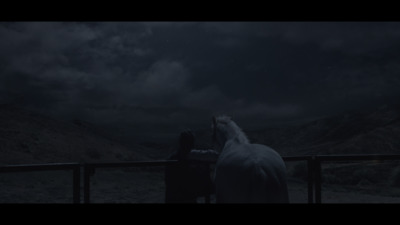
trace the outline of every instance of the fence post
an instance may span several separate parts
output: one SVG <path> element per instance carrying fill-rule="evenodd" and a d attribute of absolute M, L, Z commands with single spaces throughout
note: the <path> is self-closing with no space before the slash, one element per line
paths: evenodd
<path fill-rule="evenodd" d="M 316 203 L 321 203 L 321 197 L 322 199 L 321 192 L 322 184 L 321 165 L 321 159 L 318 157 L 316 157 L 314 162 L 315 168 L 315 197 Z"/>
<path fill-rule="evenodd" d="M 308 179 L 308 203 L 311 204 L 312 204 L 314 200 L 313 199 L 314 189 L 313 191 L 314 183 L 314 167 L 315 156 L 313 156 L 307 159 Z"/>
<path fill-rule="evenodd" d="M 84 197 L 84 203 L 90 203 L 90 176 L 92 172 L 92 170 L 94 170 L 95 169 L 86 164 L 84 164 Z"/>
<path fill-rule="evenodd" d="M 79 204 L 80 202 L 80 166 L 79 164 L 75 166 L 74 165 L 73 172 L 73 201 L 75 204 Z"/>

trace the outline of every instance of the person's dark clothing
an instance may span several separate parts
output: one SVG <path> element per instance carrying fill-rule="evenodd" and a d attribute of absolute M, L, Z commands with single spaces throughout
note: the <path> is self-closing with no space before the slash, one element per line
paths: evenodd
<path fill-rule="evenodd" d="M 192 160 L 182 159 L 177 163 L 172 165 L 167 165 L 165 173 L 166 195 L 166 203 L 197 203 L 197 197 L 205 196 L 211 194 L 213 187 L 210 175 L 210 172 L 208 163 L 197 162 Z M 178 158 L 177 152 L 168 158 L 171 160 L 177 160 Z"/>
<path fill-rule="evenodd" d="M 190 168 L 189 162 L 186 160 L 179 160 L 179 162 L 175 164 L 166 166 L 165 176 L 166 192 L 166 200 L 165 198 L 166 203 L 196 203 L 196 196 L 194 193 L 192 186 L 193 175 Z M 178 154 L 175 154 L 168 158 L 168 160 L 178 160 Z"/>
<path fill-rule="evenodd" d="M 195 139 L 193 133 L 189 130 L 188 130 L 181 133 L 179 139 L 180 147 L 177 152 L 167 159 L 172 160 L 176 160 L 179 162 L 166 166 L 165 175 L 165 182 L 166 188 L 165 199 L 166 203 L 197 203 L 197 197 L 207 195 L 210 191 L 211 186 L 212 186 L 208 164 L 197 162 L 189 159 L 193 148 Z M 203 157 L 209 155 L 207 152 L 197 151 L 197 154 Z"/>

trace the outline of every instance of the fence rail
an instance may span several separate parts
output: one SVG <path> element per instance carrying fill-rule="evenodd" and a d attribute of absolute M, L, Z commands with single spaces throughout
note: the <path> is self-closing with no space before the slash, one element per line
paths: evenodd
<path fill-rule="evenodd" d="M 101 168 L 116 168 L 139 167 L 153 167 L 170 165 L 176 163 L 176 160 L 164 160 L 160 161 L 140 161 L 111 163 L 86 163 L 82 164 L 78 163 L 66 163 L 44 164 L 14 165 L 4 166 L 0 166 L 0 173 L 19 172 L 44 171 L 55 170 L 73 170 L 73 203 L 81 203 L 80 195 L 81 185 L 81 172 L 83 168 L 83 191 L 84 203 L 90 203 L 90 178 L 96 169 Z M 400 154 L 381 155 L 375 154 L 377 155 L 324 155 L 302 156 L 286 156 L 282 157 L 285 162 L 302 161 L 307 161 L 308 197 L 308 203 L 314 203 L 314 197 L 315 199 L 315 203 L 321 203 L 321 199 L 322 173 L 321 166 L 323 162 L 333 162 L 356 161 L 375 161 L 379 162 L 400 160 Z"/>
<path fill-rule="evenodd" d="M 83 174 L 84 184 L 84 203 L 90 203 L 90 178 L 92 174 L 94 174 L 96 168 L 117 168 L 138 167 L 145 167 L 164 166 L 173 164 L 177 162 L 176 160 L 164 160 L 162 161 L 143 161 L 131 162 L 109 163 L 88 163 L 81 165 L 83 166 L 84 176 Z"/>
<path fill-rule="evenodd" d="M 315 203 L 322 203 L 322 162 L 339 162 L 348 161 L 346 162 L 353 161 L 374 161 L 378 162 L 389 161 L 400 161 L 400 154 L 388 154 L 384 155 L 373 154 L 369 155 L 324 155 L 314 156 L 312 168 L 314 180 L 315 190 Z"/>
<path fill-rule="evenodd" d="M 21 172 L 45 171 L 66 170 L 72 170 L 73 174 L 72 173 L 73 185 L 73 203 L 80 203 L 80 172 L 81 164 L 77 163 L 54 163 L 52 164 L 36 164 L 18 165 L 14 165 L 0 166 L 0 173 Z"/>

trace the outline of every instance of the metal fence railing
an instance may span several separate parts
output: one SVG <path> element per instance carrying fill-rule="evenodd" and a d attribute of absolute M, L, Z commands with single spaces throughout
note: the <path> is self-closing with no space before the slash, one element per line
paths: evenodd
<path fill-rule="evenodd" d="M 178 162 L 175 160 L 164 160 L 162 161 L 144 161 L 132 162 L 110 163 L 87 163 L 82 165 L 83 167 L 83 178 L 84 182 L 83 182 L 84 203 L 90 203 L 90 178 L 93 173 L 94 175 L 95 169 L 102 168 L 119 168 L 140 167 L 145 167 L 164 166 Z"/>
<path fill-rule="evenodd" d="M 81 181 L 80 175 L 80 171 L 81 165 L 78 163 L 56 163 L 52 164 L 38 164 L 20 165 L 16 165 L 0 166 L 0 173 L 24 172 L 41 171 L 45 171 L 66 170 L 72 170 L 73 188 L 73 203 L 80 203 L 80 179 Z"/>
<path fill-rule="evenodd" d="M 325 155 L 313 156 L 312 163 L 311 167 L 313 172 L 313 182 L 315 186 L 315 203 L 321 203 L 322 191 L 322 172 L 321 167 L 323 162 L 341 162 L 348 161 L 346 162 L 353 161 L 374 161 L 378 162 L 389 161 L 400 161 L 400 154 L 394 154 L 390 155 L 388 154 L 386 155 Z"/>
<path fill-rule="evenodd" d="M 76 163 L 39 164 L 34 165 L 20 165 L 0 166 L 0 173 L 9 172 L 24 172 L 37 171 L 60 170 L 73 170 L 73 203 L 81 203 L 80 195 L 81 185 L 81 172 L 83 169 L 83 203 L 90 203 L 90 178 L 97 168 L 116 168 L 139 167 L 156 167 L 169 165 L 178 162 L 174 160 L 163 160 L 161 161 L 145 161 L 110 163 L 86 163 L 82 164 Z M 359 161 L 383 161 L 400 160 L 400 155 L 396 154 L 397 155 L 326 155 L 304 156 L 286 156 L 282 157 L 285 162 L 302 161 L 307 162 L 307 183 L 308 203 L 321 203 L 322 172 L 321 167 L 322 163 L 327 162 Z"/>

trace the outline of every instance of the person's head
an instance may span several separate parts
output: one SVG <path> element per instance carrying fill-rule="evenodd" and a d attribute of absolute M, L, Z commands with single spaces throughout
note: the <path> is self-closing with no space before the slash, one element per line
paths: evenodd
<path fill-rule="evenodd" d="M 180 153 L 183 155 L 187 155 L 194 147 L 194 134 L 189 130 L 181 132 L 180 137 Z"/>

